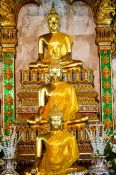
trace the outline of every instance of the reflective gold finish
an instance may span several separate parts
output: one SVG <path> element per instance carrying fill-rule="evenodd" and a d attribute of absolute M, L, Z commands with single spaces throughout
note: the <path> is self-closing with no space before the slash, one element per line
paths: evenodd
<path fill-rule="evenodd" d="M 5 99 L 5 104 L 9 107 L 13 104 L 13 100 L 11 96 L 9 95 L 7 95 Z"/>
<path fill-rule="evenodd" d="M 39 100 L 39 107 L 44 107 L 44 109 L 41 115 L 42 118 L 47 119 L 50 112 L 53 108 L 54 104 L 58 104 L 57 105 L 60 111 L 62 111 L 64 118 L 64 120 L 68 121 L 70 117 L 75 115 L 75 114 L 78 110 L 78 105 L 75 91 L 74 87 L 66 83 L 61 81 L 62 76 L 62 72 L 61 68 L 59 64 L 54 64 L 50 66 L 50 83 L 41 87 L 39 90 L 38 96 Z"/>
<path fill-rule="evenodd" d="M 14 19 L 13 15 L 15 6 L 17 4 L 19 4 L 20 8 L 25 4 L 28 2 L 26 0 L 22 1 L 17 1 L 17 2 L 10 0 L 2 0 L 3 5 L 0 9 L 3 13 L 1 16 L 2 16 L 2 24 L 1 22 L 2 27 L 4 26 L 10 26 L 15 25 L 16 27 L 16 21 L 14 24 Z M 25 83 L 25 86 L 21 81 L 22 85 L 22 89 L 20 89 L 25 91 L 21 92 L 20 91 L 20 96 L 24 96 L 24 99 L 25 97 L 27 101 L 20 101 L 20 99 L 19 97 L 20 104 L 27 104 L 27 108 L 28 108 L 27 113 L 19 113 L 18 116 L 20 120 L 20 116 L 22 117 L 21 119 L 22 122 L 25 117 L 29 118 L 32 115 L 29 110 L 29 107 L 31 103 L 35 105 L 35 101 L 34 103 L 33 100 L 30 100 L 30 104 L 26 102 L 28 101 L 28 98 L 37 98 L 37 92 L 31 92 L 39 89 L 39 87 L 37 85 L 41 82 L 36 82 L 38 83 L 34 85 L 36 86 L 32 86 L 35 82 L 35 78 L 33 82 L 32 80 L 32 84 L 29 85 Z M 93 86 L 90 87 L 89 84 L 84 83 L 84 80 L 80 81 L 80 82 L 75 80 L 74 82 L 72 81 L 71 76 L 73 74 L 69 73 L 69 82 L 74 83 L 78 83 L 78 86 L 75 88 L 78 89 L 78 97 L 80 94 L 82 98 L 83 96 L 83 99 L 87 97 L 96 98 L 97 94 L 95 91 L 92 94 L 91 90 L 93 90 Z M 2 32 L 2 41 L 1 43 L 5 45 L 3 46 L 8 48 L 2 48 L 4 51 L 8 53 L 11 48 L 11 45 L 6 45 L 9 44 L 13 44 L 12 46 L 15 47 L 16 47 L 16 38 L 17 36 L 15 34 L 15 40 L 10 36 L 12 36 L 12 32 L 9 27 L 9 30 L 8 28 L 3 31 L 5 32 Z M 96 16 L 97 20 L 97 23 L 106 23 L 110 23 L 111 19 L 110 15 L 106 16 L 108 15 L 105 16 L 106 12 L 106 8 L 104 4 L 104 9 L 100 8 L 99 7 L 98 12 Z M 111 27 L 110 26 L 108 30 L 106 26 L 103 26 L 104 29 L 100 32 L 98 32 L 102 37 L 104 33 L 105 30 L 105 35 L 106 33 L 108 37 L 104 36 L 101 40 L 101 37 L 97 38 L 100 39 L 97 41 L 102 42 L 111 42 L 112 40 L 111 36 L 110 38 L 111 31 Z M 92 99 L 88 99 L 90 98 L 86 99 L 88 106 L 84 105 L 83 104 L 84 100 L 80 99 L 79 103 L 81 104 L 82 113 L 83 112 L 86 110 L 88 110 L 88 115 L 90 115 L 90 111 L 89 108 L 91 108 L 91 102 L 93 102 Z M 92 2 L 91 5 L 93 2 L 93 8 L 95 4 L 95 9 L 97 9 L 99 3 L 100 6 L 101 1 L 97 0 L 98 1 L 90 0 L 89 3 Z M 34 150 L 34 148 L 33 150 L 34 144 L 26 155 L 30 154 L 29 153 L 33 154 Z M 103 46 L 103 50 L 109 48 L 107 49 L 111 50 L 111 47 L 109 46 Z M 116 47 L 114 44 L 112 45 L 114 54 L 115 54 Z M 110 84 L 105 83 L 104 86 L 108 88 L 108 87 L 112 85 Z M 19 11 L 18 12 L 16 8 L 14 16 L 16 17 Z M 11 126 L 11 122 L 8 120 L 6 124 Z M 91 119 L 95 118 L 93 117 L 94 113 L 91 113 L 92 114 Z M 22 145 L 23 145 L 27 142 L 25 142 L 23 140 Z M 30 138 L 28 137 L 23 137 L 25 138 L 30 140 Z M 28 144 L 27 147 L 25 147 L 25 151 L 27 151 Z M 3 37 L 4 33 L 6 35 L 4 39 Z M 22 126 L 20 129 L 20 133 L 22 130 Z M 109 19 L 105 21 L 106 18 L 110 18 Z M 27 135 L 27 129 L 24 134 L 26 133 Z M 6 8 L 5 5 L 5 4 L 7 4 Z M 11 6 L 12 8 L 12 13 L 11 10 Z M 27 83 L 30 83 L 28 80 Z M 100 49 L 102 50 L 102 46 Z M 80 90 L 84 90 L 83 92 Z M 79 78 L 76 79 L 80 80 Z M 84 141 L 83 146 L 85 143 Z M 72 2 L 72 0 L 69 1 Z M 89 2 L 86 0 L 85 0 L 85 1 Z M 109 6 L 108 6 L 109 8 L 111 7 Z M 46 128 L 42 129 L 45 130 L 45 129 Z M 29 129 L 28 133 L 30 131 Z M 84 149 L 81 150 L 84 151 Z M 77 77 L 79 76 L 78 74 Z M 22 149 L 23 150 L 24 152 L 24 149 Z M 1 15 L 1 11 L 0 12 Z M 97 17 L 98 15 L 98 19 Z M 102 20 L 103 18 L 103 22 Z M 27 92 L 28 90 L 28 94 Z M 82 105 L 81 103 L 82 101 Z"/>
<path fill-rule="evenodd" d="M 109 82 L 105 82 L 104 81 L 103 86 L 105 89 L 109 89 L 111 87 L 111 83 Z"/>
<path fill-rule="evenodd" d="M 7 111 L 6 109 L 6 116 L 10 117 L 12 114 L 13 113 L 12 110 L 8 109 Z"/>
<path fill-rule="evenodd" d="M 49 175 L 64 175 L 68 173 L 76 171 L 77 172 L 87 173 L 87 170 L 84 168 L 70 168 L 73 163 L 79 158 L 79 152 L 78 147 L 76 142 L 76 138 L 73 135 L 66 131 L 62 130 L 63 120 L 63 113 L 59 111 L 57 106 L 54 106 L 52 111 L 49 113 L 49 117 L 48 121 L 50 126 L 50 132 L 49 132 L 46 134 L 41 135 L 36 138 L 36 155 L 35 166 L 29 173 L 29 170 L 25 172 L 25 175 L 30 175 L 34 173 L 37 174 L 41 173 Z M 40 163 L 39 159 L 41 158 L 42 154 L 42 142 L 44 142 L 46 150 L 45 150 L 41 163 Z M 75 124 L 75 122 L 73 123 L 72 121 L 71 125 Z"/>
<path fill-rule="evenodd" d="M 59 59 L 61 64 L 62 68 L 74 68 L 80 66 L 82 67 L 82 61 L 72 60 L 71 57 L 71 52 L 72 38 L 68 35 L 64 33 L 59 32 L 60 17 L 59 16 L 56 12 L 54 8 L 54 6 L 52 3 L 52 7 L 50 12 L 48 15 L 48 24 L 50 31 L 50 33 L 40 36 L 39 40 L 38 41 L 38 60 L 35 62 L 29 64 L 29 68 L 47 68 L 50 63 L 51 63 L 52 59 Z M 53 57 L 54 53 L 56 57 Z M 79 68 L 78 68 L 79 70 L 81 69 Z"/>
<path fill-rule="evenodd" d="M 36 70 L 38 69 L 31 69 L 27 70 L 21 70 L 21 82 L 23 90 L 37 90 L 40 88 L 36 85 L 41 84 L 48 84 L 50 79 L 48 71 L 48 69 L 46 73 L 46 69 Z M 64 70 L 64 68 L 62 74 L 63 72 L 64 81 L 71 84 L 78 84 L 78 86 L 84 86 L 84 90 L 90 90 L 94 88 L 90 85 L 94 83 L 93 74 L 93 70 L 91 69 L 83 69 L 79 71 L 79 69 L 76 70 L 72 69 L 72 70 L 70 69 Z M 34 86 L 29 86 L 29 84 L 31 84 Z"/>
<path fill-rule="evenodd" d="M 10 131 L 11 124 L 12 126 L 12 122 L 9 117 L 8 120 L 7 119 L 5 127 L 6 131 L 10 132 L 8 131 Z"/>
<path fill-rule="evenodd" d="M 12 64 L 12 60 L 10 58 L 6 58 L 4 62 L 4 63 L 8 65 Z"/>
<path fill-rule="evenodd" d="M 99 3 L 99 7 L 98 8 L 96 16 L 97 14 L 97 24 L 103 24 L 101 25 L 106 24 L 111 24 L 112 19 L 111 14 L 114 16 L 115 14 L 115 9 L 116 8 L 112 7 L 111 1 L 109 0 L 101 0 L 103 1 Z"/>
<path fill-rule="evenodd" d="M 111 114 L 112 110 L 108 107 L 105 107 L 104 109 L 104 113 L 107 115 Z"/>
<path fill-rule="evenodd" d="M 9 0 L 1 0 L 0 17 L 1 15 L 1 26 L 15 26 L 16 24 L 15 20 L 15 16 L 13 12 L 14 10 L 15 5 L 15 1 Z"/>
<path fill-rule="evenodd" d="M 112 97 L 108 91 L 106 91 L 103 97 L 103 102 L 106 102 L 104 103 L 108 104 L 112 101 Z"/>
<path fill-rule="evenodd" d="M 53 107 L 54 103 L 58 103 L 59 108 L 65 113 L 70 113 L 70 120 L 75 118 L 75 122 L 79 122 L 74 125 L 68 124 L 68 121 L 64 124 L 67 125 L 67 129 L 74 133 L 75 137 L 77 132 L 77 134 L 81 141 L 82 137 L 85 143 L 86 140 L 85 131 L 84 129 L 83 132 L 84 136 L 80 135 L 81 132 L 78 133 L 78 129 L 83 127 L 82 118 L 86 121 L 88 117 L 92 121 L 98 121 L 98 111 L 99 111 L 97 98 L 98 94 L 94 89 L 94 85 L 93 70 L 91 69 L 82 68 L 82 63 L 80 64 L 76 61 L 77 66 L 75 67 L 71 65 L 73 63 L 71 59 L 71 48 L 72 40 L 69 35 L 59 32 L 59 15 L 56 13 L 54 7 L 48 16 L 48 20 L 50 29 L 50 33 L 46 35 L 42 35 L 39 39 L 39 48 L 40 52 L 38 57 L 39 59 L 38 61 L 29 65 L 30 69 L 21 71 L 21 86 L 22 84 L 21 90 L 18 94 L 17 116 L 17 120 L 20 126 L 20 134 L 24 132 L 24 138 L 23 138 L 20 146 L 21 150 L 19 154 L 29 155 L 33 153 L 29 151 L 27 144 L 31 142 L 30 138 L 28 133 L 31 133 L 30 129 L 25 128 L 25 132 L 22 131 L 22 128 L 26 126 L 25 122 L 28 118 L 28 122 L 30 121 L 31 124 L 38 124 L 37 131 L 38 129 L 39 134 L 48 132 L 49 129 L 48 124 L 42 124 L 43 120 L 39 120 L 43 118 L 48 118 L 47 116 L 49 112 Z M 64 68 L 62 62 L 66 63 L 67 69 L 62 69 L 63 79 L 63 83 L 60 78 L 56 84 L 52 83 L 51 78 L 48 72 L 48 64 L 55 60 L 56 62 L 59 61 L 59 57 L 61 57 L 60 60 L 61 66 Z M 72 92 L 76 90 L 76 93 L 74 92 L 77 98 L 76 105 L 78 102 L 78 106 L 74 107 L 74 105 L 69 106 L 68 101 L 72 101 L 73 97 Z M 71 114 L 71 108 L 75 108 L 75 110 L 79 110 L 79 118 L 77 112 L 75 115 Z M 40 106 L 44 106 L 40 118 L 40 114 L 38 114 L 38 104 L 40 108 Z M 83 152 L 89 150 L 90 154 L 90 149 L 86 148 L 86 143 L 81 151 Z M 65 114 L 64 119 L 69 120 L 68 114 Z M 28 149 L 23 150 L 24 142 L 27 148 Z M 71 64 L 67 66 L 67 59 Z M 44 42 L 46 47 L 42 47 Z M 55 23 L 53 27 L 53 22 Z M 64 103 L 66 99 L 66 104 Z M 35 129 L 33 132 L 35 133 Z M 90 143 L 87 144 L 90 145 Z"/>
<path fill-rule="evenodd" d="M 112 120 L 111 122 L 110 118 L 107 117 L 105 121 L 105 126 L 107 130 L 108 128 L 108 130 L 112 128 L 113 127 Z"/>
<path fill-rule="evenodd" d="M 12 84 L 8 83 L 5 85 L 6 90 L 11 90 L 13 88 Z"/>
<path fill-rule="evenodd" d="M 108 57 L 103 57 L 102 60 L 104 64 L 108 64 L 110 60 L 109 59 Z"/>
<path fill-rule="evenodd" d="M 108 67 L 106 65 L 103 70 L 102 75 L 105 79 L 108 79 L 111 75 L 111 73 Z"/>
<path fill-rule="evenodd" d="M 9 68 L 7 68 L 5 72 L 4 77 L 9 80 L 13 78 L 13 73 L 11 69 Z"/>

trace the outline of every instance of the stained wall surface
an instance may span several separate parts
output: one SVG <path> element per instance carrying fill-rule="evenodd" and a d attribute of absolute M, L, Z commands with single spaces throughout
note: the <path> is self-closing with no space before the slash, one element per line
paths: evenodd
<path fill-rule="evenodd" d="M 55 3 L 56 11 L 60 14 L 61 18 L 61 26 L 60 31 L 68 34 L 72 36 L 73 40 L 72 53 L 72 58 L 75 59 L 82 60 L 83 62 L 84 67 L 88 68 L 92 68 L 94 71 L 95 84 L 95 88 L 99 94 L 100 85 L 99 82 L 99 60 L 97 51 L 97 47 L 95 43 L 95 24 L 93 19 L 93 15 L 91 9 L 88 5 L 83 2 L 77 1 L 79 2 L 74 2 L 73 5 L 68 5 L 65 1 L 57 0 L 59 1 L 55 1 Z M 49 32 L 47 22 L 47 15 L 50 10 L 51 6 L 51 1 L 44 0 L 40 7 L 37 6 L 32 4 L 26 5 L 22 7 L 19 13 L 18 20 L 17 28 L 18 30 L 18 40 L 17 53 L 15 66 L 16 70 L 16 93 L 18 93 L 20 89 L 20 70 L 24 69 L 28 69 L 28 65 L 29 63 L 37 60 L 38 54 L 38 40 L 39 36 L 48 32 Z"/>

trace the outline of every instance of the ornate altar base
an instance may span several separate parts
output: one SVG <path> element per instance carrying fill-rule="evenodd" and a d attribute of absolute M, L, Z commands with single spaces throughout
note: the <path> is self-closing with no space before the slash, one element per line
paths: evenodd
<path fill-rule="evenodd" d="M 18 116 L 16 121 L 18 124 L 18 131 L 20 136 L 23 132 L 23 137 L 22 142 L 28 142 L 32 140 L 33 142 L 35 139 L 35 134 L 33 129 L 26 128 L 25 125 L 26 120 L 33 118 L 36 114 L 37 116 L 38 108 L 38 100 L 39 102 L 38 95 L 38 91 L 40 87 L 47 83 L 48 83 L 49 75 L 48 73 L 40 72 L 32 70 L 33 71 L 27 70 L 23 70 L 21 73 L 21 78 L 22 88 L 18 95 L 19 99 L 18 105 L 17 108 L 17 112 Z M 94 82 L 93 77 L 93 71 L 90 69 L 84 69 L 80 72 L 71 70 L 64 73 L 63 72 L 64 81 L 70 84 L 76 88 L 76 93 L 78 101 L 79 107 L 79 112 L 77 118 L 80 117 L 88 116 L 89 118 L 89 122 L 92 123 L 99 121 L 98 114 L 99 108 L 97 98 L 98 95 L 93 86 Z M 74 128 L 74 133 L 79 136 L 78 137 L 78 141 L 87 141 L 86 138 L 85 132 L 83 126 L 78 129 L 78 131 L 77 132 Z M 39 132 L 46 132 L 45 128 L 48 128 L 43 126 L 39 127 Z M 82 153 L 84 151 L 91 152 L 89 147 L 90 150 L 86 151 L 81 149 Z M 26 152 L 28 152 L 26 147 Z M 20 122 L 20 127 L 19 125 Z"/>

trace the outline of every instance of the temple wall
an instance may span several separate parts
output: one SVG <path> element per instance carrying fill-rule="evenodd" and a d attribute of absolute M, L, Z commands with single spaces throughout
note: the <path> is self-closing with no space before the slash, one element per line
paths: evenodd
<path fill-rule="evenodd" d="M 95 29 L 95 25 L 91 9 L 88 5 L 83 2 L 77 1 L 79 2 L 74 2 L 71 6 L 65 3 L 67 2 L 59 0 L 55 2 L 55 6 L 58 13 L 60 14 L 61 18 L 61 27 L 60 31 L 63 32 L 67 33 L 72 36 L 73 39 L 72 56 L 73 59 L 78 59 L 83 61 L 84 67 L 88 68 L 88 67 L 93 69 L 94 71 L 95 83 L 95 87 L 99 94 L 100 85 L 99 82 L 99 60 L 97 51 L 97 47 L 95 44 L 95 36 L 96 34 Z M 28 69 L 28 65 L 29 63 L 37 60 L 38 52 L 37 45 L 39 36 L 48 32 L 47 19 L 47 15 L 51 7 L 51 1 L 43 0 L 46 1 L 40 5 L 42 6 L 39 7 L 35 5 L 30 4 L 23 7 L 22 8 L 19 13 L 18 20 L 17 28 L 18 30 L 18 38 L 17 55 L 15 64 L 16 72 L 16 93 L 18 93 L 20 89 L 20 70 L 23 69 Z"/>

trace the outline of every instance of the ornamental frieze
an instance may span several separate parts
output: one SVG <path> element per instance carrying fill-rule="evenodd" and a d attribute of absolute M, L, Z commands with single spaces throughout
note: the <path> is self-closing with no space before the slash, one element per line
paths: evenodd
<path fill-rule="evenodd" d="M 13 46 L 17 44 L 17 35 L 16 37 L 17 33 L 15 27 L 10 27 L 12 26 L 6 27 L 7 26 L 3 27 L 2 27 L 1 31 L 2 31 L 1 43 L 3 47 L 3 45 L 7 46 L 7 44 L 12 44 Z"/>
<path fill-rule="evenodd" d="M 106 118 L 104 124 L 105 122 L 105 127 L 108 131 L 109 130 L 113 127 L 113 124 L 110 118 L 108 117 Z"/>
<path fill-rule="evenodd" d="M 11 65 L 13 62 L 11 58 L 9 57 L 5 59 L 4 64 L 9 65 Z"/>
<path fill-rule="evenodd" d="M 108 67 L 106 66 L 104 66 L 103 70 L 102 75 L 106 80 L 111 76 L 111 73 Z"/>
<path fill-rule="evenodd" d="M 1 0 L 0 14 L 1 18 L 1 26 L 14 26 L 16 24 L 15 19 L 14 13 L 13 13 L 15 6 L 15 2 L 11 0 Z"/>
<path fill-rule="evenodd" d="M 11 69 L 9 68 L 7 68 L 5 72 L 4 77 L 8 80 L 12 79 L 13 77 L 13 73 Z"/>
<path fill-rule="evenodd" d="M 103 97 L 103 102 L 107 104 L 108 104 L 112 101 L 112 97 L 108 91 L 106 91 Z"/>
<path fill-rule="evenodd" d="M 10 83 L 9 83 L 5 84 L 6 91 L 7 90 L 11 90 L 13 87 L 14 86 Z"/>
<path fill-rule="evenodd" d="M 9 107 L 13 105 L 13 98 L 8 94 L 5 99 L 5 105 L 7 105 Z"/>
<path fill-rule="evenodd" d="M 111 83 L 109 82 L 104 82 L 103 85 L 104 90 L 105 89 L 109 89 L 111 87 Z"/>
<path fill-rule="evenodd" d="M 111 114 L 112 110 L 111 108 L 107 106 L 108 107 L 105 107 L 103 111 L 104 111 L 105 115 L 107 115 Z"/>
<path fill-rule="evenodd" d="M 9 117 L 8 120 L 7 119 L 5 127 L 6 131 L 8 131 L 9 133 L 10 129 L 11 124 L 12 126 L 12 122 Z"/>
<path fill-rule="evenodd" d="M 29 98 L 38 98 L 38 92 L 20 92 L 16 95 L 18 95 L 18 98 L 22 99 Z"/>
<path fill-rule="evenodd" d="M 109 58 L 108 57 L 104 57 L 103 56 L 102 61 L 104 64 L 108 64 L 109 62 Z"/>
<path fill-rule="evenodd" d="M 96 20 L 97 20 L 97 24 L 109 24 L 107 25 L 111 24 L 112 18 L 111 14 L 112 15 L 114 16 L 115 14 L 115 7 L 112 6 L 111 1 L 112 0 L 102 0 L 100 4 L 99 2 L 99 6 L 97 10 L 97 14 L 95 15 L 97 15 Z"/>
<path fill-rule="evenodd" d="M 12 110 L 8 109 L 8 111 L 7 109 L 5 113 L 6 115 L 8 117 L 12 116 L 13 112 Z"/>

